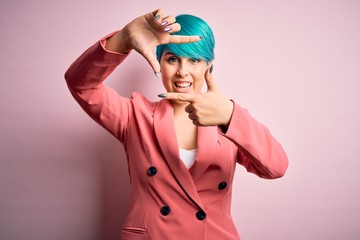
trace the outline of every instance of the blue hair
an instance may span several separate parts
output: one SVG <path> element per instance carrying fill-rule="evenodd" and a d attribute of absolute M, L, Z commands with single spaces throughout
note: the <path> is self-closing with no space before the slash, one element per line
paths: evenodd
<path fill-rule="evenodd" d="M 196 42 L 187 43 L 179 44 L 165 44 L 157 46 L 156 52 L 157 58 L 159 62 L 164 51 L 169 51 L 177 56 L 182 57 L 193 59 L 202 59 L 208 63 L 214 59 L 214 51 L 215 41 L 213 33 L 209 25 L 205 21 L 198 17 L 192 15 L 184 14 L 176 17 L 176 22 L 181 25 L 181 30 L 177 32 L 171 34 L 171 35 L 200 36 L 203 38 Z"/>

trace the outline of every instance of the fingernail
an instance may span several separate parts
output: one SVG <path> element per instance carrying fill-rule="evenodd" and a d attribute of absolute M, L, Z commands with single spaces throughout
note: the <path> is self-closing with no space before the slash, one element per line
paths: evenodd
<path fill-rule="evenodd" d="M 155 75 L 158 79 L 160 77 L 161 73 L 159 72 L 154 72 Z"/>
<path fill-rule="evenodd" d="M 211 74 L 213 71 L 213 67 L 214 69 L 213 65 L 214 64 L 212 64 L 209 71 Z"/>
<path fill-rule="evenodd" d="M 168 32 L 172 30 L 172 28 L 168 26 L 163 30 L 166 32 Z"/>
<path fill-rule="evenodd" d="M 163 98 L 167 97 L 166 96 L 166 93 L 161 93 L 163 94 L 158 94 L 158 97 Z"/>
<path fill-rule="evenodd" d="M 163 26 L 167 25 L 168 23 L 169 22 L 165 20 L 160 24 Z"/>
<path fill-rule="evenodd" d="M 156 15 L 155 18 L 155 20 L 158 20 L 160 17 L 160 15 Z"/>

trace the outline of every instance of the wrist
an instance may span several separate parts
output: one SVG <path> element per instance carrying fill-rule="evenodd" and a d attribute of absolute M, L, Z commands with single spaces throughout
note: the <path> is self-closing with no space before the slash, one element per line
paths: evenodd
<path fill-rule="evenodd" d="M 122 29 L 108 39 L 107 40 L 105 48 L 110 51 L 118 52 L 124 54 L 125 54 L 129 53 L 132 49 L 130 42 L 129 44 L 128 35 L 127 36 L 126 31 L 123 29 Z"/>
<path fill-rule="evenodd" d="M 225 109 L 224 114 L 224 119 L 223 124 L 220 125 L 224 127 L 227 129 L 230 123 L 232 116 L 233 112 L 234 104 L 231 100 L 228 100 L 228 101 L 224 108 Z"/>

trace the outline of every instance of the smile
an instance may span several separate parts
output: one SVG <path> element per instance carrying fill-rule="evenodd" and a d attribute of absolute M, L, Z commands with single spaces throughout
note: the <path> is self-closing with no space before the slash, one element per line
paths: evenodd
<path fill-rule="evenodd" d="M 178 88 L 182 88 L 182 89 L 191 87 L 192 83 L 188 82 L 174 82 L 175 87 Z"/>

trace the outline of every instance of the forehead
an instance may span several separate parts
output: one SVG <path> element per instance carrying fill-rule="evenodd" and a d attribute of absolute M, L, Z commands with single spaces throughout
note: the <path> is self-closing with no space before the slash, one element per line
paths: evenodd
<path fill-rule="evenodd" d="M 172 52 L 166 50 L 166 51 L 163 52 L 162 56 L 175 56 L 181 58 L 181 57 L 177 55 Z"/>

